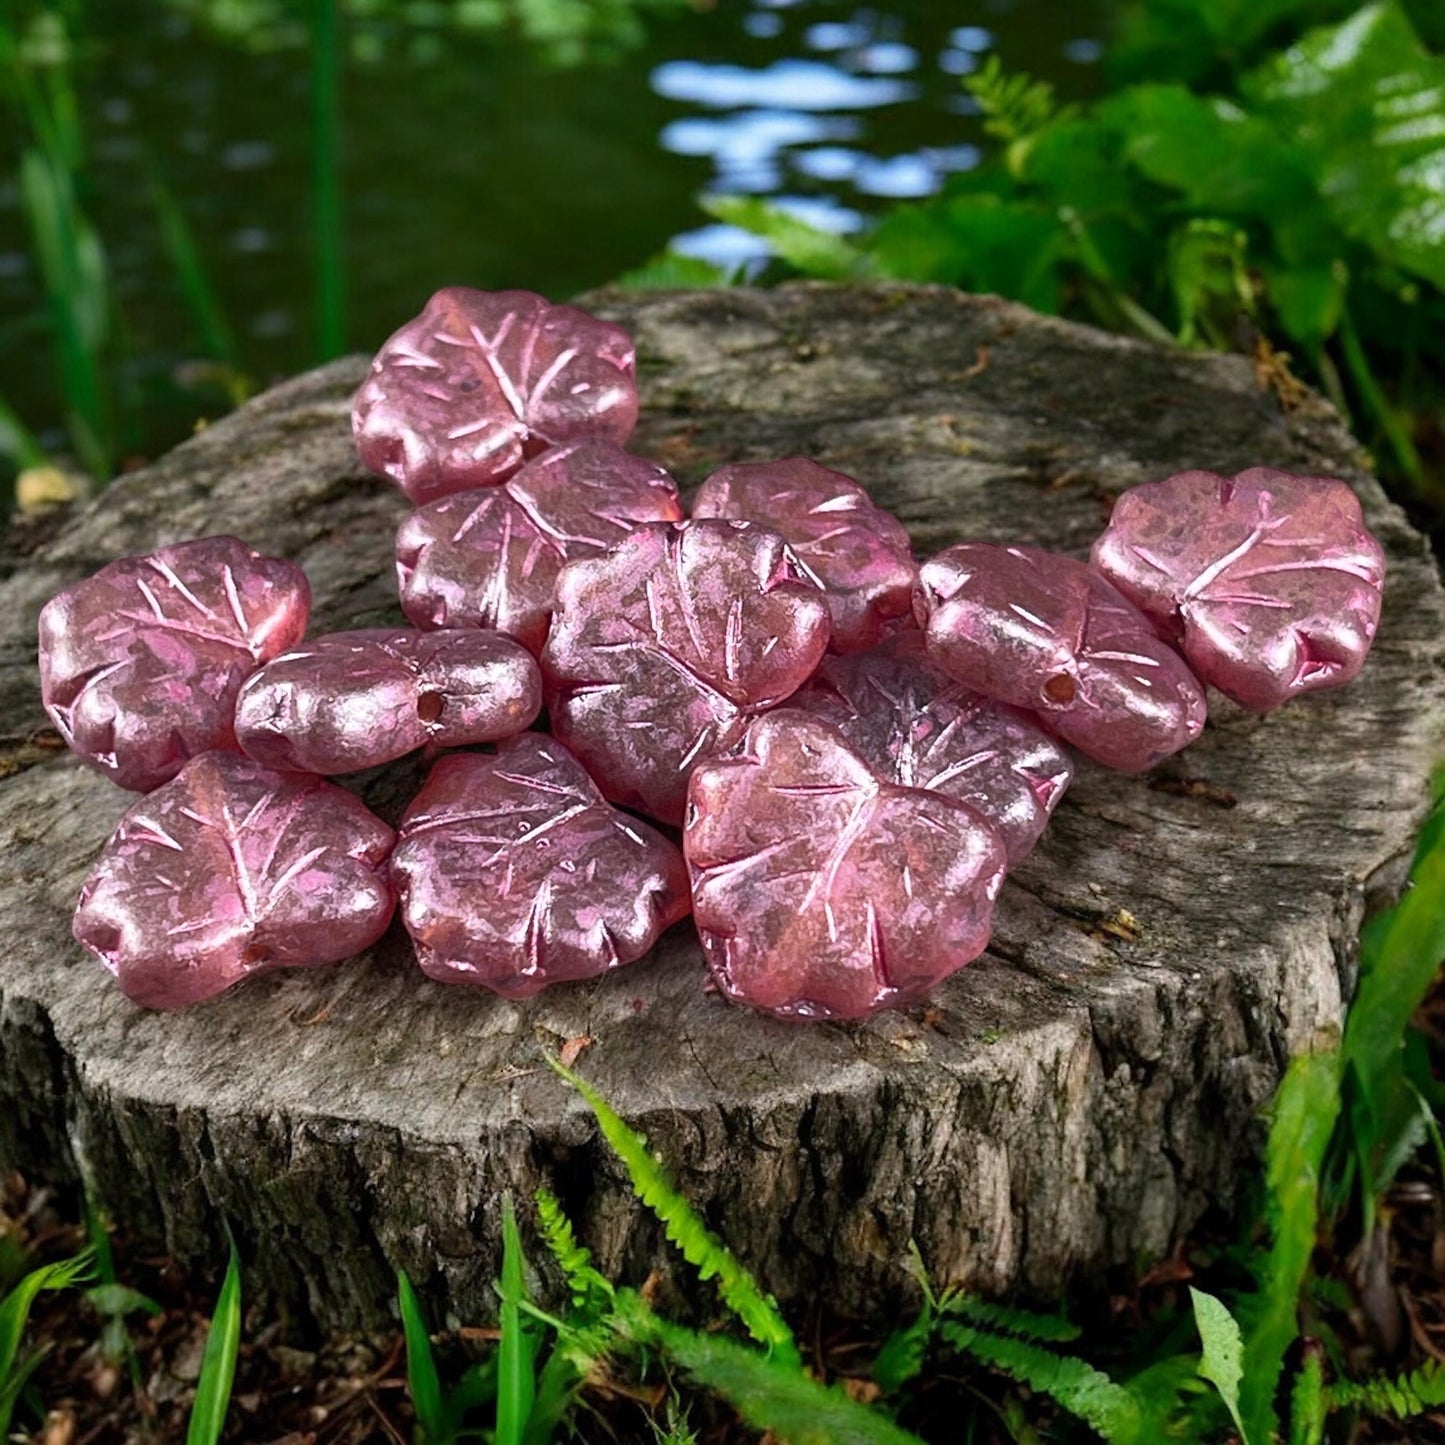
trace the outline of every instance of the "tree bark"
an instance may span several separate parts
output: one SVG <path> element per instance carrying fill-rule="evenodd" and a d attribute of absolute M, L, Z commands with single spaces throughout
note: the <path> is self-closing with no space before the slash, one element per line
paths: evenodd
<path fill-rule="evenodd" d="M 333 1326 L 383 1318 L 403 1266 L 453 1322 L 494 1319 L 501 1189 L 557 1191 L 608 1275 L 639 1283 L 649 1270 L 699 1299 L 597 1134 L 590 1115 L 541 1060 L 568 1039 L 590 1038 L 578 1066 L 650 1140 L 684 1190 L 786 1307 L 817 1299 L 864 1318 L 896 1313 L 910 1240 L 937 1282 L 1042 1296 L 1166 1253 L 1209 1205 L 1229 1206 L 1256 1169 L 1259 1115 L 1289 1056 L 1338 1030 L 1361 914 L 1399 889 L 1445 720 L 1445 604 L 1432 560 L 1329 407 L 1312 394 L 1289 410 L 1246 360 L 1157 348 L 939 288 L 798 286 L 778 290 L 590 297 L 637 336 L 645 414 L 633 449 L 658 457 L 690 485 L 722 462 L 803 453 L 859 478 L 907 523 L 921 554 L 967 537 L 1085 552 L 1121 488 L 1192 466 L 1229 473 L 1256 463 L 1350 479 L 1390 557 L 1385 611 L 1374 653 L 1358 683 L 1255 718 L 1215 695 L 1201 742 L 1148 777 L 1122 777 L 1085 764 L 1035 855 L 1005 885 L 992 948 L 921 1005 L 859 1024 L 788 1025 L 728 1005 L 711 992 L 689 927 L 675 928 L 650 959 L 607 979 L 518 1003 L 424 981 L 398 928 L 371 955 L 336 968 L 259 978 L 210 1004 L 169 1016 L 134 1008 L 68 934 L 78 884 L 131 798 L 54 748 L 39 702 L 34 658 L 35 614 L 54 591 L 122 554 L 223 530 L 304 565 L 315 591 L 314 631 L 399 622 L 391 551 L 405 499 L 357 468 L 346 417 L 364 362 L 354 357 L 276 387 L 55 526 L 15 530 L 0 580 L 0 908 L 10 937 L 0 963 L 0 1163 L 89 1186 L 120 1221 L 161 1235 L 182 1262 L 216 1262 L 229 1226 L 252 1277 Z M 370 803 L 394 822 L 421 773 L 412 763 L 364 781 Z"/>

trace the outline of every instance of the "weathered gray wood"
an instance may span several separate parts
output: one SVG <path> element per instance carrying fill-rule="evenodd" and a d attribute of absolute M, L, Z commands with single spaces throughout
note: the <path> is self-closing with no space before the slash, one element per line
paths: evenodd
<path fill-rule="evenodd" d="M 581 1066 L 664 1154 L 688 1192 L 787 1304 L 822 1294 L 843 1310 L 887 1310 L 911 1238 L 939 1280 L 1043 1291 L 1163 1252 L 1209 1203 L 1231 1201 L 1285 1056 L 1338 1026 L 1356 926 L 1367 901 L 1397 888 L 1445 717 L 1445 609 L 1433 564 L 1328 408 L 1314 398 L 1286 415 L 1245 361 L 1164 351 L 944 290 L 800 288 L 598 300 L 636 331 L 647 412 L 637 442 L 694 482 L 720 461 L 804 452 L 860 477 L 907 521 L 921 550 L 970 536 L 1085 549 L 1119 488 L 1190 465 L 1231 471 L 1256 462 L 1350 476 L 1392 558 L 1385 620 L 1361 682 L 1258 720 L 1217 699 L 1205 738 L 1157 777 L 1129 780 L 1085 766 L 1040 849 L 1006 886 L 993 950 L 919 1007 L 858 1026 L 790 1026 L 738 1011 L 705 991 L 698 951 L 681 928 L 643 965 L 521 1005 L 423 982 L 395 934 L 371 958 L 331 970 L 266 979 L 183 1015 L 149 1015 L 128 1005 L 67 934 L 76 885 L 128 800 L 98 776 L 38 746 L 33 619 L 49 593 L 117 555 L 220 529 L 301 561 L 313 581 L 318 629 L 397 619 L 389 554 L 403 499 L 355 469 L 345 417 L 362 362 L 350 359 L 281 386 L 111 490 L 46 542 L 6 558 L 0 597 L 0 863 L 0 1161 L 71 1178 L 84 1171 L 120 1216 L 164 1233 L 180 1256 L 216 1259 L 224 1220 L 259 1274 L 330 1322 L 377 1317 L 402 1265 L 459 1319 L 491 1317 L 499 1189 L 557 1188 L 607 1269 L 635 1279 L 668 1256 L 580 1106 L 539 1064 L 542 1048 L 591 1035 Z M 413 779 L 400 769 L 368 794 L 394 817 Z"/>

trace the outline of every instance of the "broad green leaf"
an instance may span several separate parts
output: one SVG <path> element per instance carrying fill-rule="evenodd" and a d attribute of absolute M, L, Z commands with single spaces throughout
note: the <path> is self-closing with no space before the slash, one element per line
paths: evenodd
<path fill-rule="evenodd" d="M 852 279 L 868 274 L 868 256 L 844 238 L 809 224 L 776 205 L 755 197 L 741 196 L 703 196 L 699 202 L 703 210 L 723 222 L 738 226 L 766 240 L 778 257 L 805 275 L 832 280 Z"/>
<path fill-rule="evenodd" d="M 523 1318 L 521 1304 L 527 1297 L 523 1273 L 525 1262 L 511 1194 L 504 1193 L 502 1199 L 503 1258 L 499 1291 L 501 1302 L 501 1336 L 498 1348 L 497 1418 L 494 1445 L 521 1445 L 536 1391 L 535 1365 L 536 1341 L 531 1321 Z"/>
<path fill-rule="evenodd" d="M 1284 210 L 1319 210 L 1313 179 L 1294 150 L 1267 124 L 1228 100 L 1198 96 L 1179 85 L 1140 85 L 1101 102 L 1096 113 L 1122 136 L 1127 161 L 1149 180 L 1179 192 L 1192 209 L 1213 215 L 1269 219 Z"/>
<path fill-rule="evenodd" d="M 425 1445 L 442 1445 L 449 1433 L 443 1409 L 441 1385 L 431 1346 L 430 1337 L 420 1303 L 406 1272 L 398 1271 L 398 1303 L 406 1352 L 408 1387 L 413 1410 Z"/>
<path fill-rule="evenodd" d="M 1240 1327 L 1225 1305 L 1217 1297 L 1191 1287 L 1190 1292 L 1194 1315 L 1203 1347 L 1198 1369 L 1200 1375 L 1215 1386 L 1240 1434 L 1243 1445 L 1250 1445 L 1250 1437 L 1240 1417 L 1240 1385 L 1243 1372 L 1243 1342 Z"/>
<path fill-rule="evenodd" d="M 241 1320 L 241 1284 L 239 1259 L 233 1244 L 228 1266 L 213 1314 L 204 1349 L 196 1396 L 188 1423 L 187 1445 L 217 1445 L 222 1435 L 230 1399 L 239 1347 Z"/>
<path fill-rule="evenodd" d="M 1445 289 L 1445 58 L 1427 52 L 1403 8 L 1393 0 L 1362 7 L 1343 23 L 1312 32 L 1250 78 L 1245 90 L 1281 135 L 1291 139 L 1314 174 L 1318 188 L 1339 225 L 1386 260 Z"/>
<path fill-rule="evenodd" d="M 1260 1288 L 1245 1350 L 1246 1367 L 1240 1394 L 1240 1415 L 1252 1441 L 1269 1442 L 1276 1428 L 1274 1398 L 1286 1353 L 1297 1337 L 1299 1299 L 1316 1241 L 1322 1161 L 1339 1112 L 1341 1065 L 1339 1049 L 1301 1055 L 1292 1060 L 1273 1102 L 1266 1151 L 1266 1211 L 1272 1233 L 1271 1247 L 1261 1268 Z"/>
<path fill-rule="evenodd" d="M 982 194 L 950 196 L 936 206 L 901 208 L 882 221 L 870 242 L 880 272 L 898 279 L 938 279 L 976 292 L 990 292 L 1021 301 L 1037 310 L 1057 314 L 1060 302 L 1059 264 L 1071 251 L 1071 236 L 1055 211 L 1029 202 Z"/>
<path fill-rule="evenodd" d="M 1338 328 L 1344 304 L 1347 274 L 1342 264 L 1337 262 L 1303 266 L 1265 264 L 1263 269 L 1267 296 L 1286 335 L 1314 351 L 1333 335 Z"/>
<path fill-rule="evenodd" d="M 1023 163 L 1020 181 L 1034 194 L 1052 204 L 1070 206 L 1087 219 L 1110 213 L 1127 214 L 1135 205 L 1135 192 L 1124 158 L 1124 139 L 1114 125 L 1095 117 L 1056 120 L 1034 138 Z"/>
<path fill-rule="evenodd" d="M 668 250 L 663 252 L 641 265 L 619 275 L 611 284 L 627 289 L 648 290 L 682 290 L 719 288 L 732 284 L 734 277 L 730 270 L 703 259 Z"/>

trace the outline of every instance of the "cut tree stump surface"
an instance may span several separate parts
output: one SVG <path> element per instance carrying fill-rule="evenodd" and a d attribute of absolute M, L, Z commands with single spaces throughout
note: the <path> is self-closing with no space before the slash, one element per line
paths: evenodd
<path fill-rule="evenodd" d="M 253 980 L 217 1002 L 167 1016 L 132 1007 L 68 931 L 78 885 L 132 797 L 55 749 L 39 704 L 34 645 L 37 610 L 59 588 L 121 555 L 220 531 L 303 564 L 315 590 L 314 630 L 398 623 L 392 541 L 407 502 L 355 464 L 346 418 L 365 363 L 353 357 L 281 385 L 110 490 L 46 537 L 17 528 L 0 569 L 0 1051 L 0 1162 L 62 1180 L 86 1176 L 119 1221 L 163 1234 L 183 1262 L 215 1264 L 228 1224 L 252 1273 L 328 1324 L 379 1321 L 403 1266 L 453 1321 L 494 1320 L 500 1190 L 555 1189 L 610 1276 L 639 1283 L 654 1266 L 684 1294 L 687 1282 L 581 1104 L 543 1065 L 543 1052 L 586 1037 L 578 1066 L 649 1139 L 687 1193 L 787 1307 L 818 1298 L 866 1317 L 897 1311 L 910 1239 L 937 1280 L 1041 1295 L 1165 1253 L 1209 1204 L 1229 1204 L 1254 1165 L 1259 1113 L 1289 1056 L 1339 1027 L 1360 916 L 1400 887 L 1445 719 L 1445 607 L 1433 562 L 1331 410 L 1315 397 L 1287 412 L 1246 360 L 1158 349 L 942 288 L 795 286 L 772 291 L 591 297 L 591 306 L 634 330 L 645 411 L 633 449 L 660 458 L 689 486 L 722 462 L 803 453 L 859 478 L 907 523 L 921 554 L 964 538 L 1035 543 L 1083 555 L 1119 489 L 1192 466 L 1230 472 L 1258 463 L 1349 478 L 1390 558 L 1383 623 L 1359 682 L 1257 719 L 1215 695 L 1201 742 L 1148 777 L 1122 777 L 1085 764 L 1036 853 L 1004 887 L 992 949 L 918 1006 L 859 1024 L 789 1025 L 730 1006 L 712 992 L 687 925 L 673 930 L 651 958 L 604 980 L 518 1003 L 425 981 L 398 926 L 372 955 L 342 966 Z M 364 795 L 393 822 L 421 776 L 414 763 L 371 778 Z"/>

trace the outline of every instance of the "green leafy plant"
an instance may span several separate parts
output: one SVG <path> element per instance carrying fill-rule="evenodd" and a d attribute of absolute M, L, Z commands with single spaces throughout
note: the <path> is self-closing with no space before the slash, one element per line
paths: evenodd
<path fill-rule="evenodd" d="M 1418 440 L 1445 419 L 1445 250 L 1438 242 L 1445 205 L 1445 138 L 1419 118 L 1438 110 L 1445 58 L 1428 50 L 1417 25 L 1432 7 L 1386 0 L 1361 6 L 1330 0 L 1143 0 L 1126 23 L 1109 93 L 1088 107 L 1058 106 L 1049 88 L 991 61 L 964 82 L 1002 148 L 974 171 L 955 176 L 934 198 L 895 206 L 858 239 L 828 235 L 756 198 L 710 197 L 706 209 L 769 240 L 780 270 L 825 277 L 869 276 L 950 283 L 1182 345 L 1287 353 L 1379 442 L 1393 474 L 1445 505 L 1445 473 L 1428 473 Z"/>
<path fill-rule="evenodd" d="M 188 1422 L 187 1445 L 217 1445 L 221 1438 L 230 1401 L 239 1349 L 241 1322 L 241 1280 L 239 1259 L 233 1243 L 226 1272 L 213 1312 L 204 1349 L 196 1396 Z"/>
<path fill-rule="evenodd" d="M 0 1302 L 0 1439 L 7 1438 L 16 1405 L 46 1352 L 42 1346 L 22 1351 L 25 1328 L 34 1302 L 42 1292 L 72 1289 L 89 1279 L 94 1269 L 94 1251 L 85 1250 L 71 1259 L 43 1266 L 28 1272 Z"/>
<path fill-rule="evenodd" d="M 555 1059 L 549 1059 L 550 1066 L 580 1094 L 595 1114 L 602 1134 L 626 1168 L 638 1198 L 655 1213 L 668 1236 L 703 1280 L 716 1279 L 720 1296 L 758 1342 L 785 1361 L 797 1364 L 799 1357 L 795 1340 L 771 1296 L 765 1293 L 668 1180 L 642 1136 L 629 1129 L 611 1107 L 586 1081 Z"/>

